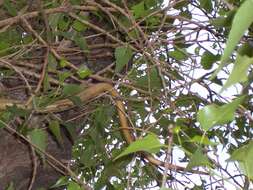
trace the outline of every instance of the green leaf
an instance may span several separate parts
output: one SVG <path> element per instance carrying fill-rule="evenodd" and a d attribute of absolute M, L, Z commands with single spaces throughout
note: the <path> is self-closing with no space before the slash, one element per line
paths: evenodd
<path fill-rule="evenodd" d="M 3 5 L 8 12 L 11 16 L 17 16 L 17 11 L 13 4 L 10 0 L 4 0 Z"/>
<path fill-rule="evenodd" d="M 68 29 L 70 23 L 70 19 L 67 17 L 63 15 L 62 18 L 61 16 L 58 22 L 58 24 L 59 30 L 64 31 Z"/>
<path fill-rule="evenodd" d="M 146 11 L 145 10 L 145 6 L 144 1 L 141 1 L 141 2 L 133 6 L 131 9 L 133 12 L 135 19 L 139 18 L 143 16 L 144 16 Z"/>
<path fill-rule="evenodd" d="M 223 85 L 222 80 L 216 77 L 214 78 L 210 81 L 218 85 L 222 86 Z"/>
<path fill-rule="evenodd" d="M 142 87 L 146 88 L 150 85 L 152 91 L 159 90 L 162 88 L 162 84 L 161 77 L 160 77 L 158 72 L 156 68 L 154 67 L 152 67 L 150 71 L 143 76 L 137 79 L 137 84 L 141 86 Z"/>
<path fill-rule="evenodd" d="M 163 0 L 146 0 L 144 1 L 146 9 L 151 9 L 152 8 L 161 6 L 161 5 L 163 2 Z"/>
<path fill-rule="evenodd" d="M 186 36 L 180 32 L 177 33 L 177 35 L 176 33 L 173 41 L 173 44 L 178 48 L 187 48 Z"/>
<path fill-rule="evenodd" d="M 59 63 L 61 68 L 63 68 L 69 65 L 69 63 L 66 59 L 62 58 L 64 59 L 61 59 Z"/>
<path fill-rule="evenodd" d="M 5 124 L 9 122 L 13 117 L 12 115 L 14 115 L 12 113 L 8 111 L 3 111 L 5 112 L 1 112 L 0 117 L 0 129 L 5 127 L 6 125 Z"/>
<path fill-rule="evenodd" d="M 65 72 L 58 72 L 58 76 L 60 84 L 61 82 L 62 84 L 65 80 L 66 79 L 74 74 L 72 74 L 72 73 L 68 71 L 63 71 Z"/>
<path fill-rule="evenodd" d="M 82 67 L 80 68 L 79 69 L 77 72 L 80 78 L 83 79 L 91 75 L 92 73 L 90 69 L 89 71 L 89 69 L 85 67 L 83 69 Z"/>
<path fill-rule="evenodd" d="M 207 131 L 208 130 L 212 127 L 216 125 L 222 125 L 234 120 L 234 113 L 237 108 L 240 104 L 244 98 L 244 96 L 236 99 L 230 103 L 226 104 L 222 106 L 218 106 L 214 104 L 206 106 L 198 112 L 197 117 L 197 119 L 203 129 Z"/>
<path fill-rule="evenodd" d="M 87 26 L 78 20 L 75 20 L 72 26 L 76 31 L 81 32 L 85 31 L 87 28 Z"/>
<path fill-rule="evenodd" d="M 37 147 L 41 149 L 39 150 L 45 151 L 47 146 L 47 134 L 44 130 L 40 129 L 35 129 L 30 132 L 29 133 L 29 137 L 32 143 L 37 146 Z M 36 150 L 42 157 L 43 159 L 44 157 L 44 155 L 40 152 L 42 151 L 40 151 L 36 149 Z"/>
<path fill-rule="evenodd" d="M 115 51 L 116 65 L 116 69 L 115 67 L 116 72 L 120 72 L 123 68 L 130 60 L 132 58 L 133 54 L 132 50 L 128 47 L 120 46 L 122 47 L 117 47 Z"/>
<path fill-rule="evenodd" d="M 196 104 L 196 105 L 202 102 L 202 100 L 198 97 L 194 95 L 188 94 L 186 95 L 182 95 L 178 96 L 176 100 L 175 101 L 175 105 L 178 107 L 188 107 L 192 105 Z"/>
<path fill-rule="evenodd" d="M 78 96 L 71 96 L 67 98 L 71 101 L 72 101 L 75 106 L 80 107 L 84 104 L 83 103 L 80 97 Z"/>
<path fill-rule="evenodd" d="M 79 46 L 81 50 L 84 50 L 84 52 L 88 52 L 88 46 L 85 38 L 79 35 L 75 35 L 73 39 L 74 43 L 78 46 Z"/>
<path fill-rule="evenodd" d="M 94 113 L 94 120 L 93 118 L 95 129 L 96 127 L 97 131 L 99 131 L 100 134 L 103 134 L 104 132 L 104 128 L 108 126 L 110 124 L 114 110 L 115 109 L 111 106 L 100 106 L 99 109 L 98 107 Z"/>
<path fill-rule="evenodd" d="M 92 158 L 96 153 L 95 146 L 91 143 L 86 142 L 87 145 L 86 145 L 85 149 L 81 151 L 81 155 L 79 156 L 80 158 L 80 163 L 81 163 L 87 167 L 91 167 L 96 165 L 97 161 L 96 159 L 89 159 Z M 91 141 L 93 142 L 92 139 Z"/>
<path fill-rule="evenodd" d="M 9 42 L 1 41 L 0 41 L 0 56 L 3 56 L 8 54 L 8 50 L 7 49 L 11 46 Z M 2 38 L 0 38 L 0 40 L 2 40 Z"/>
<path fill-rule="evenodd" d="M 207 156 L 204 154 L 203 153 L 202 149 L 200 148 L 198 148 L 191 157 L 191 158 L 187 166 L 188 171 L 189 170 L 193 168 L 193 167 L 204 166 L 210 166 L 212 165 L 209 160 Z"/>
<path fill-rule="evenodd" d="M 235 160 L 239 162 L 240 163 L 240 167 L 243 171 L 245 175 L 249 177 L 249 178 L 253 180 L 253 161 L 252 157 L 253 153 L 253 141 L 250 141 L 248 144 L 243 146 L 238 149 L 235 150 L 232 154 L 229 160 Z"/>
<path fill-rule="evenodd" d="M 72 181 L 68 184 L 67 189 L 68 190 L 82 190 L 82 188 L 76 183 Z"/>
<path fill-rule="evenodd" d="M 78 20 L 75 20 L 72 26 L 77 32 L 81 32 L 85 31 L 88 27 L 87 25 Z M 85 15 L 81 13 L 80 12 L 79 17 L 80 19 L 88 21 L 86 20 L 88 20 L 88 16 Z"/>
<path fill-rule="evenodd" d="M 21 44 L 23 39 L 22 34 L 22 32 L 18 31 L 17 27 L 15 28 L 11 27 L 5 30 L 0 32 L 0 56 L 2 56 L 7 55 L 16 51 L 17 49 L 16 50 L 15 46 Z"/>
<path fill-rule="evenodd" d="M 253 58 L 251 58 L 247 56 L 240 56 L 238 53 L 237 58 L 232 71 L 228 79 L 224 85 L 221 90 L 221 92 L 228 88 L 228 87 L 232 85 L 240 82 L 244 82 L 247 81 L 247 73 L 250 66 L 253 62 Z"/>
<path fill-rule="evenodd" d="M 50 89 L 51 85 L 50 86 L 49 76 L 48 72 L 46 72 L 43 80 L 43 91 L 46 92 Z"/>
<path fill-rule="evenodd" d="M 70 0 L 69 3 L 70 1 L 71 5 L 80 5 L 81 2 L 82 4 L 82 0 Z"/>
<path fill-rule="evenodd" d="M 209 51 L 205 51 L 202 56 L 201 59 L 201 65 L 202 65 L 204 69 L 208 70 L 212 68 L 213 64 L 220 59 L 220 56 L 218 55 L 214 55 L 210 52 Z"/>
<path fill-rule="evenodd" d="M 59 22 L 59 21 L 63 19 L 63 13 L 54 13 L 56 14 L 51 14 L 48 16 L 48 20 L 49 26 L 53 29 L 51 30 L 55 31 Z"/>
<path fill-rule="evenodd" d="M 253 43 L 252 45 L 251 41 L 249 41 L 243 44 L 239 47 L 237 53 L 238 51 L 238 54 L 242 55 L 240 56 L 247 55 L 249 57 L 253 57 L 253 53 L 252 48 L 253 50 Z"/>
<path fill-rule="evenodd" d="M 15 190 L 14 183 L 12 181 L 5 190 Z"/>
<path fill-rule="evenodd" d="M 234 16 L 229 16 L 231 17 L 220 17 L 213 19 L 210 20 L 210 24 L 214 25 L 213 26 L 217 28 L 230 27 L 232 23 L 233 17 Z"/>
<path fill-rule="evenodd" d="M 240 39 L 243 35 L 245 31 L 251 24 L 253 20 L 253 1 L 251 0 L 246 0 L 239 8 L 236 13 L 233 20 L 232 25 L 231 31 L 230 31 L 228 39 L 224 53 L 221 59 L 221 62 L 219 66 L 216 70 L 211 77 L 212 78 L 214 78 L 217 74 L 224 66 L 226 62 L 229 58 Z"/>
<path fill-rule="evenodd" d="M 204 9 L 209 13 L 211 13 L 212 9 L 212 1 L 210 0 L 200 0 L 200 7 Z"/>
<path fill-rule="evenodd" d="M 162 147 L 166 147 L 165 145 L 161 144 L 156 135 L 152 134 L 148 134 L 147 136 L 142 139 L 139 139 L 133 142 L 119 155 L 113 160 L 115 160 L 126 155 L 137 152 L 142 151 L 144 151 L 150 153 L 157 153 Z"/>
<path fill-rule="evenodd" d="M 134 110 L 139 114 L 140 114 L 140 116 L 143 120 L 147 115 L 148 113 L 146 109 L 145 108 L 145 103 L 143 102 L 133 102 L 135 103 L 131 104 L 131 108 Z"/>
<path fill-rule="evenodd" d="M 186 60 L 188 57 L 187 53 L 183 50 L 182 49 L 178 49 L 178 47 L 175 51 L 169 52 L 169 56 L 179 61 Z"/>
<path fill-rule="evenodd" d="M 50 189 L 53 188 L 57 188 L 58 187 L 67 185 L 69 182 L 69 178 L 65 176 L 61 176 L 63 177 L 60 177 L 54 185 L 50 187 Z"/>
<path fill-rule="evenodd" d="M 175 79 L 180 80 L 184 80 L 183 75 L 182 77 L 180 73 L 179 75 L 179 71 L 175 70 L 169 70 L 168 73 L 172 75 L 171 76 Z"/>
<path fill-rule="evenodd" d="M 188 3 L 189 5 L 189 0 L 181 0 L 183 1 L 179 1 L 174 4 L 173 8 L 178 9 L 178 10 L 184 8 L 182 7 L 187 7 Z"/>
<path fill-rule="evenodd" d="M 62 122 L 61 125 L 63 125 L 67 131 L 68 135 L 71 139 L 72 141 L 76 141 L 77 139 L 77 125 L 73 123 L 69 122 Z"/>
<path fill-rule="evenodd" d="M 52 121 L 50 121 L 49 126 L 49 128 L 52 133 L 56 139 L 61 145 L 62 143 L 62 139 L 60 127 L 59 122 L 56 120 Z"/>
<path fill-rule="evenodd" d="M 56 70 L 58 63 L 53 54 L 49 53 L 48 60 L 48 71 L 56 71 Z"/>
<path fill-rule="evenodd" d="M 186 11 L 181 11 L 179 15 L 183 17 L 188 19 L 192 19 L 192 13 L 188 10 L 184 10 Z"/>
<path fill-rule="evenodd" d="M 195 135 L 191 140 L 191 142 L 200 144 L 213 146 L 217 144 L 209 140 L 207 136 L 202 137 L 204 136 Z"/>
<path fill-rule="evenodd" d="M 9 112 L 14 116 L 25 117 L 29 115 L 29 111 L 18 107 L 17 105 L 12 105 L 14 106 L 7 107 L 7 111 Z"/>
<path fill-rule="evenodd" d="M 64 86 L 63 89 L 63 96 L 69 96 L 74 95 L 80 92 L 82 89 L 80 86 L 81 85 L 73 84 L 68 84 Z"/>

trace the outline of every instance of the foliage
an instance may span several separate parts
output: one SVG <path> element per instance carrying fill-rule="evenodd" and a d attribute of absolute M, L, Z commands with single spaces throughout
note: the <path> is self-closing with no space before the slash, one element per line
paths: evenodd
<path fill-rule="evenodd" d="M 45 154 L 48 147 L 48 138 L 51 134 L 59 146 L 64 146 L 64 129 L 74 143 L 72 150 L 72 162 L 66 172 L 50 188 L 62 187 L 71 190 L 86 188 L 99 189 L 177 189 L 174 187 L 193 189 L 221 188 L 226 189 L 247 188 L 253 177 L 251 153 L 252 149 L 252 96 L 253 30 L 253 0 L 240 1 L 232 0 L 183 0 L 179 1 L 145 0 L 132 1 L 110 0 L 91 1 L 87 0 L 51 1 L 15 1 L 5 0 L 0 3 L 0 65 L 1 83 L 6 87 L 0 95 L 0 125 L 2 131 L 11 126 L 17 135 L 26 139 L 45 163 L 49 156 Z M 82 102 L 77 94 L 85 90 L 85 85 L 100 82 L 106 82 L 114 85 L 121 97 L 112 98 L 102 93 L 87 102 Z M 63 113 L 58 114 L 42 111 L 48 106 L 61 99 L 68 99 L 77 107 L 69 118 Z M 122 101 L 126 109 L 125 115 L 132 129 L 121 129 L 119 117 L 114 106 L 114 101 Z M 154 155 L 158 160 L 167 162 L 168 168 L 163 164 L 158 167 L 152 165 L 145 155 Z M 130 130 L 136 140 L 128 145 L 123 136 L 124 130 Z M 31 121 L 37 111 L 44 122 L 33 124 Z M 181 174 L 171 163 L 186 167 Z M 18 86 L 24 90 L 16 96 L 16 91 L 12 92 Z M 10 180 L 8 189 L 16 189 Z M 19 104 L 25 100 L 26 107 Z M 11 99 L 11 105 L 5 102 Z"/>

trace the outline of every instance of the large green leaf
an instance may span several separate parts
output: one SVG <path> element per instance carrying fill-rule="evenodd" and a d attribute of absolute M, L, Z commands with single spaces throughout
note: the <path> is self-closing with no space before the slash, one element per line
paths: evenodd
<path fill-rule="evenodd" d="M 147 136 L 142 139 L 137 140 L 132 143 L 119 155 L 113 160 L 115 160 L 126 155 L 137 152 L 142 151 L 144 151 L 150 153 L 157 153 L 162 147 L 166 147 L 165 145 L 161 144 L 161 143 L 158 139 L 156 135 L 152 134 L 148 134 Z"/>
<path fill-rule="evenodd" d="M 211 78 L 214 78 L 217 74 L 224 66 L 226 62 L 229 58 L 234 49 L 247 28 L 250 26 L 253 20 L 253 1 L 251 0 L 246 0 L 239 8 L 236 13 L 233 20 L 232 25 L 231 31 L 230 31 L 228 39 L 224 53 L 221 59 L 221 62 L 219 66 L 215 72 L 213 74 Z"/>
<path fill-rule="evenodd" d="M 236 99 L 230 103 L 226 104 L 222 106 L 218 106 L 214 104 L 206 106 L 198 112 L 197 118 L 200 123 L 201 127 L 205 130 L 209 130 L 212 127 L 216 125 L 222 125 L 234 120 L 234 113 L 235 111 L 242 101 L 244 97 L 241 97 Z"/>
<path fill-rule="evenodd" d="M 211 166 L 210 160 L 208 158 L 204 153 L 203 155 L 203 152 L 201 148 L 198 148 L 191 157 L 190 161 L 187 166 L 187 169 L 192 169 L 193 167 L 204 166 Z"/>
<path fill-rule="evenodd" d="M 229 160 L 235 160 L 239 162 L 240 163 L 240 167 L 243 171 L 245 175 L 246 175 L 251 179 L 253 179 L 253 161 L 252 157 L 253 153 L 253 141 L 250 141 L 248 144 L 243 146 L 238 149 L 235 150 L 232 154 Z"/>
<path fill-rule="evenodd" d="M 247 73 L 250 66 L 253 62 L 253 58 L 251 58 L 247 56 L 240 56 L 238 53 L 237 58 L 235 64 L 231 73 L 228 79 L 221 90 L 222 91 L 226 89 L 227 88 L 232 85 L 240 82 L 244 82 L 247 81 Z"/>
<path fill-rule="evenodd" d="M 132 58 L 133 54 L 132 50 L 128 47 L 120 46 L 122 47 L 117 47 L 115 51 L 116 65 L 116 69 L 115 67 L 116 72 L 120 72 L 123 68 L 130 60 Z"/>
<path fill-rule="evenodd" d="M 47 134 L 44 130 L 40 129 L 36 129 L 32 130 L 29 134 L 29 137 L 32 143 L 37 146 L 40 150 L 36 150 L 41 156 L 43 158 L 44 158 L 44 154 L 40 151 L 41 150 L 44 151 L 46 150 L 47 144 Z"/>

